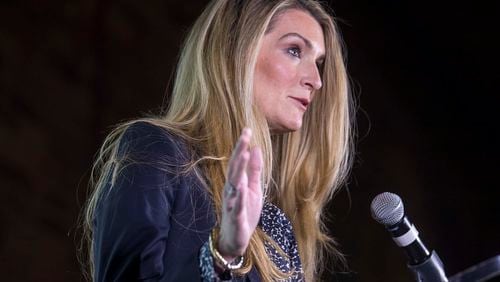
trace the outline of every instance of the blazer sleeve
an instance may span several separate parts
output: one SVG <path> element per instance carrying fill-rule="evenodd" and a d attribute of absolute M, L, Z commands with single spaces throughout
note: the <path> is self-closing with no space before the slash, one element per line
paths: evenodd
<path fill-rule="evenodd" d="M 168 235 L 171 228 L 171 215 L 178 189 L 174 189 L 179 181 L 174 165 L 168 166 L 163 164 L 183 161 L 178 144 L 161 129 L 149 124 L 133 125 L 126 130 L 120 142 L 118 156 L 122 161 L 116 173 L 115 180 L 109 175 L 95 213 L 94 224 L 94 235 L 93 249 L 95 281 L 157 281 L 166 275 L 164 259 Z"/>

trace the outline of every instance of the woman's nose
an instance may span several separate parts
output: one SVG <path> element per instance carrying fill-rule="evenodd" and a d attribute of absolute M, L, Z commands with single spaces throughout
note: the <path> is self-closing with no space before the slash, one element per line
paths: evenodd
<path fill-rule="evenodd" d="M 321 88 L 322 86 L 322 80 L 320 72 L 316 63 L 309 63 L 305 66 L 305 69 L 303 73 L 301 84 L 305 87 L 310 88 L 310 90 L 317 90 Z"/>

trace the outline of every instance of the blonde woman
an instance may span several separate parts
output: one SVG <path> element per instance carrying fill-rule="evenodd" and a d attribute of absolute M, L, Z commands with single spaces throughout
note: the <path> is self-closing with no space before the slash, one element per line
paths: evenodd
<path fill-rule="evenodd" d="M 314 0 L 215 0 L 210 3 L 194 25 L 185 42 L 178 66 L 169 108 L 164 116 L 135 120 L 118 126 L 104 142 L 93 170 L 93 191 L 85 211 L 86 234 L 89 243 L 91 276 L 95 281 L 136 280 L 159 281 L 316 281 L 324 267 L 321 263 L 323 254 L 329 253 L 341 258 L 330 237 L 325 232 L 322 218 L 325 205 L 342 183 L 348 171 L 351 142 L 350 97 L 340 37 L 331 16 Z"/>

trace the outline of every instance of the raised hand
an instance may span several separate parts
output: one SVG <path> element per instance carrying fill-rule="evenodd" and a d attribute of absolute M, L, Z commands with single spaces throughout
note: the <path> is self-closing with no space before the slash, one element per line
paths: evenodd
<path fill-rule="evenodd" d="M 229 162 L 228 175 L 224 189 L 222 213 L 222 218 L 217 249 L 226 260 L 231 261 L 238 256 L 243 255 L 249 243 L 250 238 L 254 231 L 259 221 L 263 203 L 263 194 L 261 185 L 262 159 L 261 149 L 257 147 L 250 149 L 249 146 L 252 133 L 249 128 L 245 128 L 242 133 L 233 152 Z"/>

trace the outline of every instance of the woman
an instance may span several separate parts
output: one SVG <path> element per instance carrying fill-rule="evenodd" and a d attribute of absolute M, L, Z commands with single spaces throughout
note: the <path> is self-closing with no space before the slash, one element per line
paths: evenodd
<path fill-rule="evenodd" d="M 349 169 L 350 141 L 350 99 L 340 37 L 332 19 L 315 0 L 213 0 L 194 25 L 186 40 L 179 62 L 169 108 L 164 116 L 132 121 L 118 126 L 106 139 L 94 167 L 94 189 L 86 210 L 86 224 L 92 273 L 94 280 L 209 281 L 217 280 L 250 281 L 316 281 L 319 277 L 321 257 L 327 252 L 342 257 L 333 246 L 334 241 L 326 234 L 322 220 L 323 208 L 340 186 Z"/>

